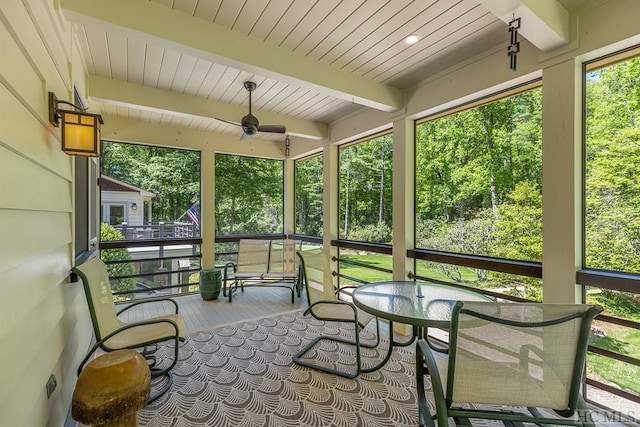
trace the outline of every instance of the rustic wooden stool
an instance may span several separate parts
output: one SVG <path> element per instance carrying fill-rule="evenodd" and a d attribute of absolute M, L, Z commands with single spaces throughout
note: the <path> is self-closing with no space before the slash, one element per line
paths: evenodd
<path fill-rule="evenodd" d="M 100 356 L 87 364 L 79 376 L 72 398 L 72 419 L 88 425 L 106 427 L 125 427 L 138 426 L 137 417 L 137 411 L 145 406 L 150 394 L 150 370 L 144 357 L 134 350 L 117 350 Z"/>

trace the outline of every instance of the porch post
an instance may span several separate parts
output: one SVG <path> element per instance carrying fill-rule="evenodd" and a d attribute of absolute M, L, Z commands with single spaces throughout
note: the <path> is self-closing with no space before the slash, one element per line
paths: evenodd
<path fill-rule="evenodd" d="M 201 266 L 206 269 L 213 268 L 215 264 L 215 151 L 201 151 L 201 192 L 200 221 L 201 227 L 200 231 L 202 239 L 201 252 L 202 255 Z"/>
<path fill-rule="evenodd" d="M 295 164 L 293 160 L 288 158 L 283 160 L 283 173 L 284 183 L 283 206 L 283 230 L 284 234 L 289 235 L 295 233 L 294 211 L 295 201 L 294 172 L 295 168 L 294 167 Z"/>
<path fill-rule="evenodd" d="M 580 62 L 573 58 L 543 69 L 543 142 L 542 146 L 543 164 L 542 180 L 543 197 L 543 300 L 547 303 L 567 303 L 582 302 L 582 288 L 576 284 L 576 271 L 582 266 L 582 192 L 581 107 L 581 69 Z"/>
<path fill-rule="evenodd" d="M 415 158 L 415 151 L 414 136 L 415 130 L 414 121 L 409 118 L 401 118 L 393 122 L 393 193 L 392 197 L 393 211 L 393 268 L 393 280 L 408 280 L 407 275 L 410 271 L 415 274 L 414 261 L 407 257 L 407 250 L 414 248 L 415 220 L 415 186 L 414 182 Z"/>
<path fill-rule="evenodd" d="M 337 262 L 333 262 L 331 258 L 338 255 L 338 248 L 331 246 L 331 240 L 338 239 L 339 222 L 338 217 L 339 208 L 338 203 L 339 197 L 338 168 L 338 146 L 335 144 L 324 145 L 323 152 L 323 202 L 323 246 L 325 251 L 329 257 L 328 264 L 330 268 L 324 272 L 324 280 L 325 286 L 324 291 L 325 297 L 331 298 L 333 294 L 333 289 L 337 288 L 338 282 L 337 276 L 334 277 L 331 273 L 338 270 Z"/>

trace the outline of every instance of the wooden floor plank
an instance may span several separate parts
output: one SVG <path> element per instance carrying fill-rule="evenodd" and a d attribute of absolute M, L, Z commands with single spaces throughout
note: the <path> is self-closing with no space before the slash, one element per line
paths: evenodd
<path fill-rule="evenodd" d="M 209 329 L 221 325 L 290 311 L 306 307 L 306 299 L 304 295 L 300 298 L 296 297 L 294 303 L 290 303 L 290 294 L 288 290 L 283 288 L 263 287 L 251 287 L 242 292 L 238 291 L 233 297 L 233 302 L 229 303 L 221 294 L 216 300 L 204 301 L 199 294 L 176 295 L 172 296 L 179 306 L 179 313 L 185 318 L 185 326 L 187 334 Z M 142 304 L 142 307 L 135 307 L 119 316 L 124 322 L 131 322 L 168 313 L 170 306 L 165 303 L 154 303 L 152 304 Z M 118 311 L 127 304 L 123 303 L 117 306 Z"/>

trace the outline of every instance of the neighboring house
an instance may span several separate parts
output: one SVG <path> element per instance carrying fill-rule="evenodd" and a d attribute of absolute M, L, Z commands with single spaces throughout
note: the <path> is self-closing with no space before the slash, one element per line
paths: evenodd
<path fill-rule="evenodd" d="M 129 225 L 135 226 L 147 223 L 151 223 L 152 213 L 152 199 L 156 197 L 155 194 L 107 176 L 101 174 L 101 221 L 115 226 L 126 222 Z M 147 209 L 145 214 L 145 201 Z"/>

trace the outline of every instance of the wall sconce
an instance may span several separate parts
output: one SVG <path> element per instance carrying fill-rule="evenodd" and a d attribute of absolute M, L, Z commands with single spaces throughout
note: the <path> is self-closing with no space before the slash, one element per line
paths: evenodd
<path fill-rule="evenodd" d="M 70 155 L 97 157 L 100 152 L 100 125 L 104 123 L 101 115 L 97 114 L 86 113 L 86 110 L 66 101 L 62 101 L 58 100 L 53 92 L 49 92 L 49 120 L 55 128 L 60 126 L 60 121 L 62 121 L 62 150 L 66 153 Z M 60 109 L 58 107 L 59 104 L 66 104 L 75 107 L 76 111 Z"/>
<path fill-rule="evenodd" d="M 131 209 L 135 211 L 136 209 L 137 211 L 137 203 L 135 202 L 133 202 L 131 206 Z"/>

